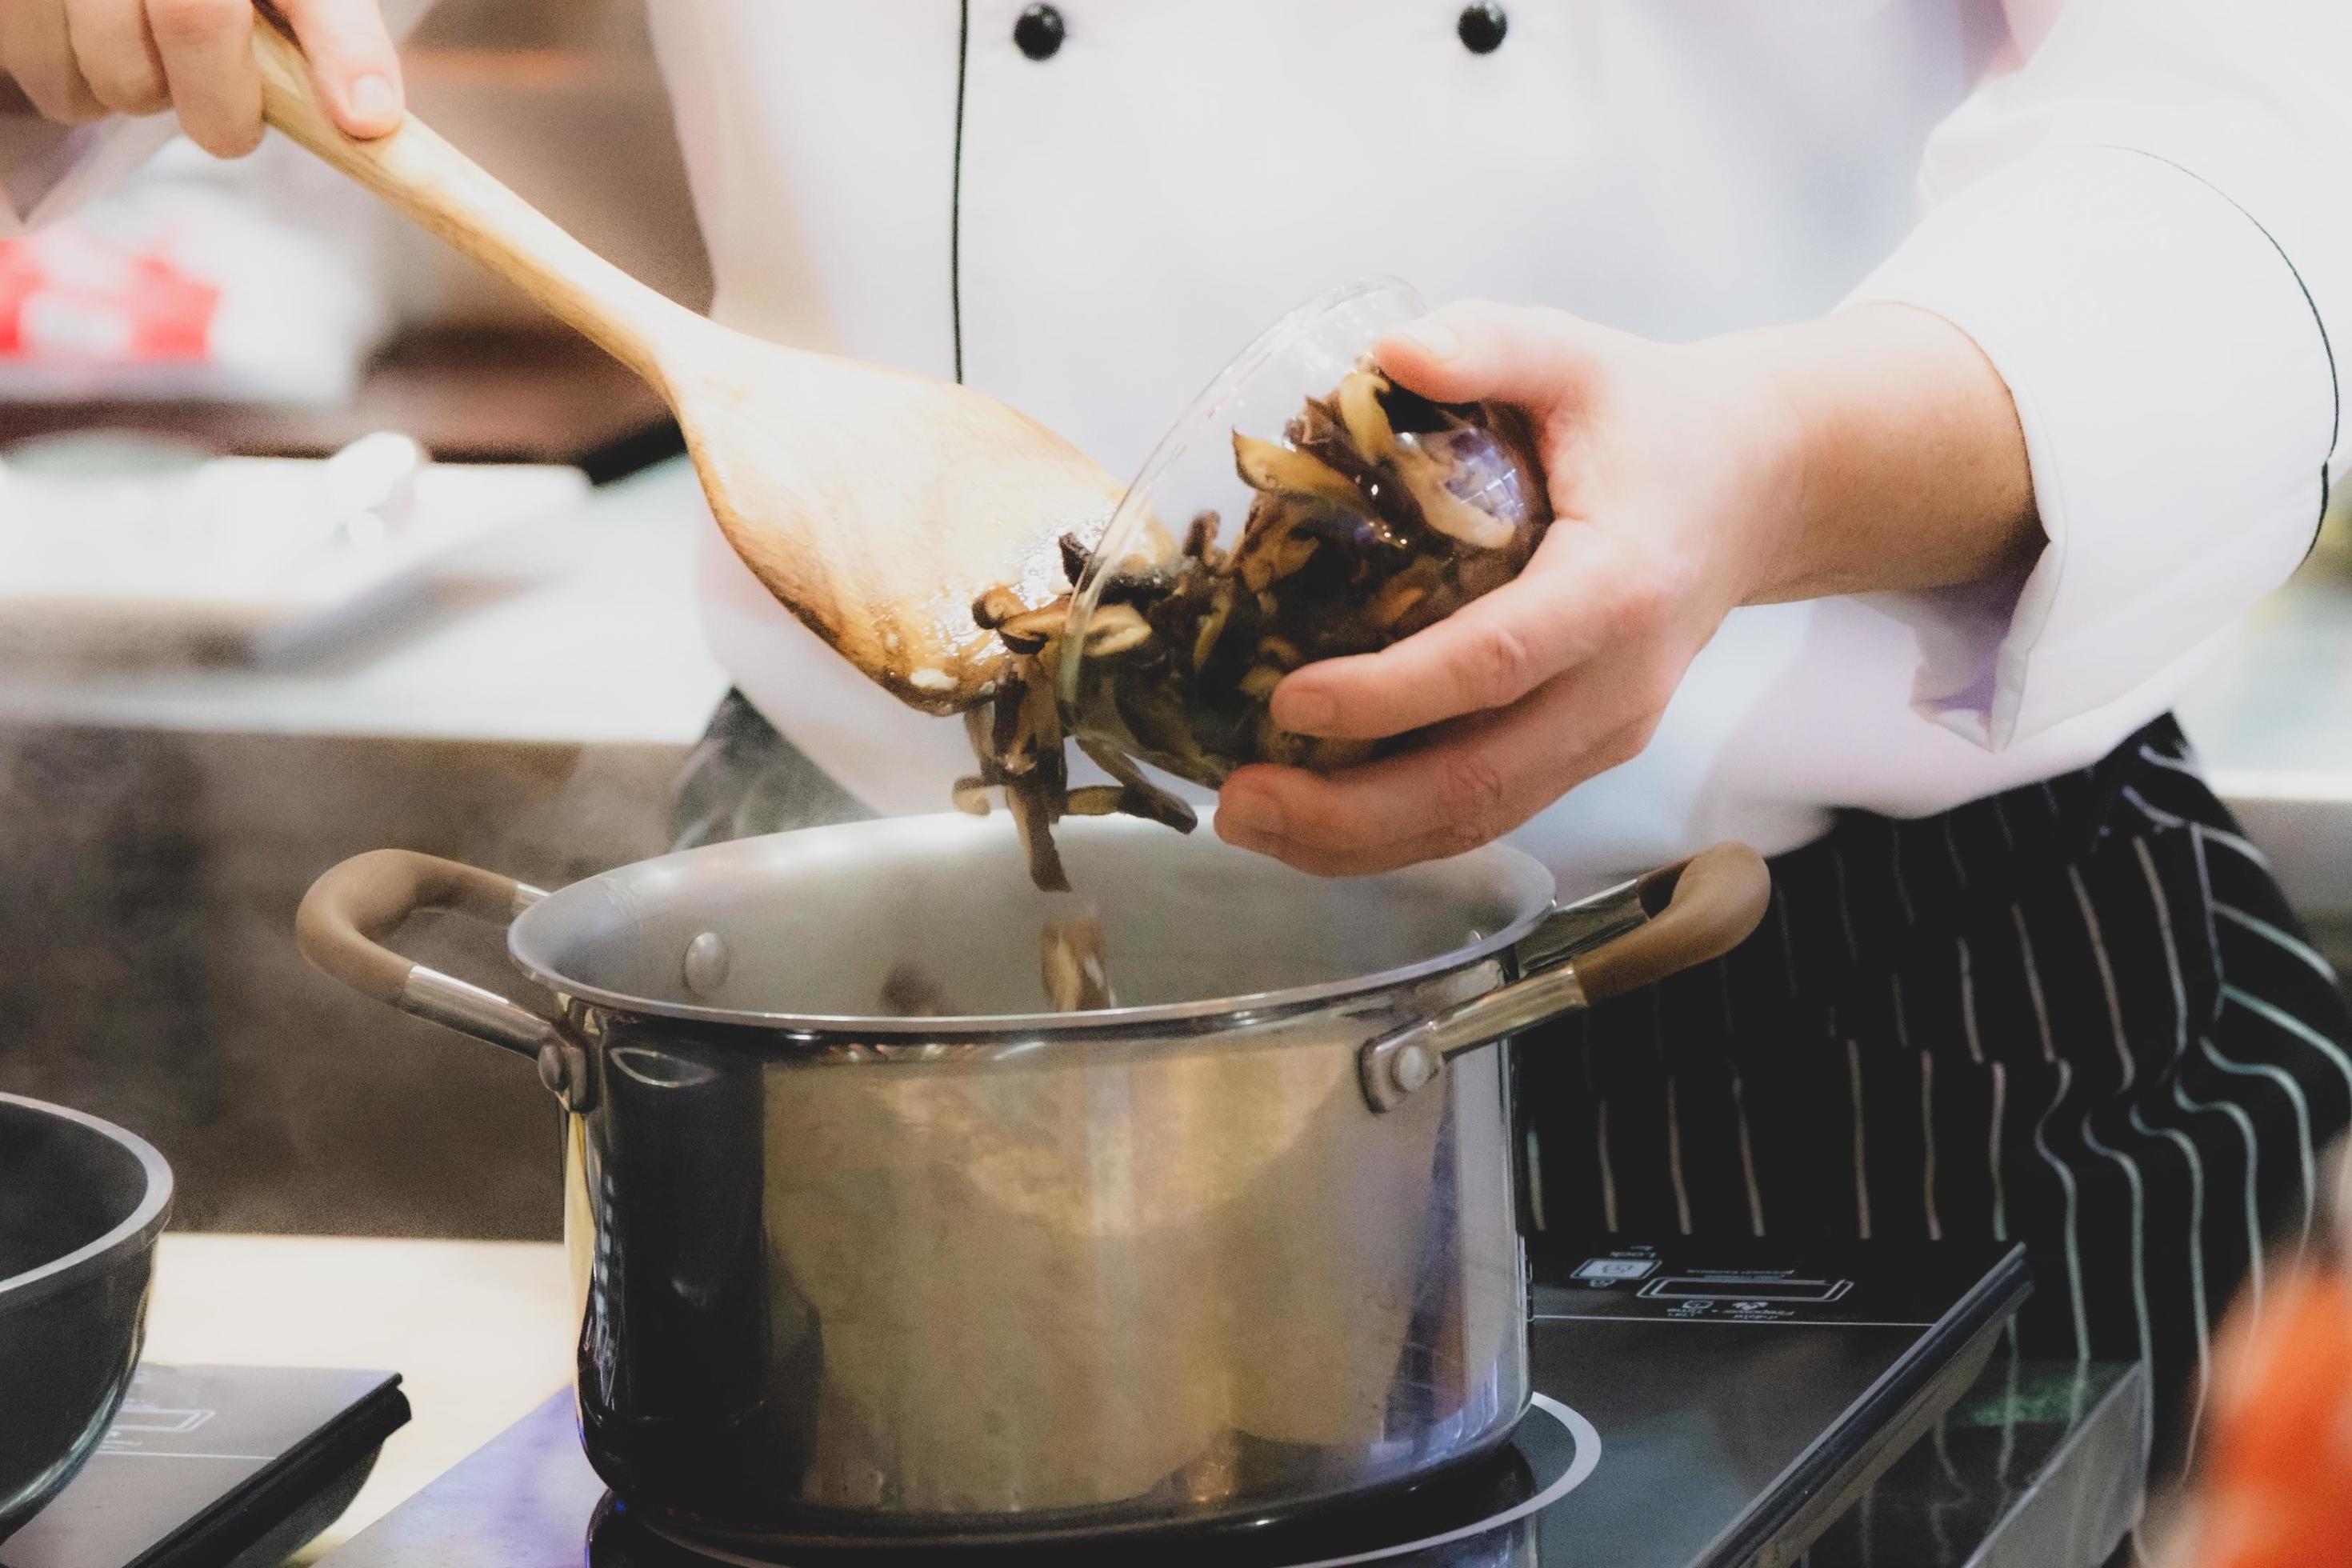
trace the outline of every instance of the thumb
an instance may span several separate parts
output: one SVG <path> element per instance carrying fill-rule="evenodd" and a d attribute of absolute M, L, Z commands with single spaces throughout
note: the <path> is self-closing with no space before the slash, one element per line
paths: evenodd
<path fill-rule="evenodd" d="M 400 64 L 376 0 L 279 0 L 278 5 L 310 61 L 320 94 L 341 129 L 362 139 L 382 136 L 397 128 L 404 111 Z"/>
<path fill-rule="evenodd" d="M 1561 311 L 1465 300 L 1454 302 L 1402 328 L 1374 344 L 1374 355 L 1387 374 L 1407 388 L 1436 402 L 1461 403 L 1493 400 L 1530 407 L 1549 406 L 1573 395 L 1597 362 L 1604 330 Z"/>

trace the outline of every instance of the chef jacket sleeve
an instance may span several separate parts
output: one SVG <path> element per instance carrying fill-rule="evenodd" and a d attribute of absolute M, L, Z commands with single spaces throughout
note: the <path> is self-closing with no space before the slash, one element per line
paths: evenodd
<path fill-rule="evenodd" d="M 1923 658 L 1913 697 L 1922 713 L 1996 750 L 2101 708 L 2166 708 L 2236 621 L 2305 558 L 2341 468 L 2338 358 L 2352 343 L 2352 5 L 2346 0 L 2069 0 L 2020 68 L 1991 78 L 1931 136 L 1921 177 L 1927 215 L 1849 301 L 1903 302 L 1940 314 L 1974 338 L 2014 394 L 2047 545 L 2024 581 L 1881 601 L 1920 630 Z"/>

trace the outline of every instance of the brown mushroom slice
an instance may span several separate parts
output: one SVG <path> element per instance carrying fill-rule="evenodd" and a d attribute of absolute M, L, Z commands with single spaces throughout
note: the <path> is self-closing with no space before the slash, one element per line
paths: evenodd
<path fill-rule="evenodd" d="M 974 775 L 959 778 L 952 787 L 951 801 L 957 810 L 977 816 L 988 816 L 992 812 L 992 804 L 989 795 L 990 784 L 984 776 Z"/>
<path fill-rule="evenodd" d="M 1429 587 L 1401 574 L 1385 584 L 1374 597 L 1366 613 L 1370 625 L 1383 632 L 1393 630 L 1408 612 L 1428 596 Z"/>
<path fill-rule="evenodd" d="M 1189 804 L 1151 783 L 1132 761 L 1111 748 L 1083 736 L 1077 741 L 1080 752 L 1124 786 L 1120 809 L 1125 814 L 1157 821 L 1189 835 L 1197 826 L 1198 817 Z"/>
<path fill-rule="evenodd" d="M 1183 546 L 1184 555 L 1213 570 L 1222 563 L 1217 546 L 1217 537 L 1221 523 L 1220 513 L 1210 509 L 1195 516 L 1189 526 Z"/>
<path fill-rule="evenodd" d="M 1035 654 L 1042 651 L 1049 640 L 1060 635 L 1066 625 L 1069 601 L 1066 595 L 1038 608 L 1021 611 L 1000 620 L 992 629 L 1008 648 L 1017 654 Z"/>
<path fill-rule="evenodd" d="M 1196 627 L 1191 651 L 1192 668 L 1196 673 L 1205 668 L 1222 634 L 1229 622 L 1235 597 L 1235 589 L 1230 581 L 1220 583 L 1214 590 L 1209 608 L 1202 615 Z"/>
<path fill-rule="evenodd" d="M 1099 923 L 1091 917 L 1081 915 L 1066 921 L 1048 922 L 1043 930 L 1041 946 L 1041 979 L 1048 1000 L 1055 1012 L 1092 1011 L 1116 1005 L 1107 970 Z"/>
<path fill-rule="evenodd" d="M 1341 380 L 1334 400 L 1350 443 L 1366 461 L 1376 464 L 1388 461 L 1395 447 L 1395 435 L 1380 395 L 1391 387 L 1388 379 L 1377 370 L 1363 365 Z"/>
<path fill-rule="evenodd" d="M 1297 526 L 1321 504 L 1312 500 L 1286 494 L 1270 498 L 1262 509 L 1254 509 L 1253 521 L 1234 552 L 1233 569 L 1248 590 L 1265 596 L 1274 584 L 1294 574 L 1307 563 L 1321 542 L 1316 534 L 1301 531 Z"/>
<path fill-rule="evenodd" d="M 1419 505 L 1425 521 L 1433 530 L 1471 548 L 1491 551 L 1503 549 L 1514 541 L 1518 531 L 1513 521 L 1495 514 L 1454 493 L 1446 483 L 1454 468 L 1453 461 L 1433 453 L 1418 438 L 1407 437 L 1398 439 L 1390 465 Z"/>
<path fill-rule="evenodd" d="M 1244 694 L 1259 702 L 1269 701 L 1274 690 L 1287 672 L 1276 665 L 1259 664 L 1247 670 L 1239 681 L 1239 688 Z"/>
<path fill-rule="evenodd" d="M 1262 638 L 1258 647 L 1259 656 L 1286 671 L 1297 668 L 1307 660 L 1296 645 L 1282 637 L 1270 635 Z"/>
<path fill-rule="evenodd" d="M 1071 886 L 1051 832 L 1052 810 L 1038 790 L 1018 784 L 1007 787 L 1008 802 L 1026 858 L 1033 885 L 1044 891 L 1069 891 Z"/>
<path fill-rule="evenodd" d="M 1120 792 L 1119 811 L 1125 815 L 1153 822 L 1187 835 L 1198 826 L 1197 815 L 1186 802 L 1147 783 L 1128 786 Z"/>
<path fill-rule="evenodd" d="M 1089 658 L 1110 658 L 1131 650 L 1152 639 L 1154 633 L 1145 616 L 1131 605 L 1121 603 L 1105 603 L 1097 605 L 1086 628 L 1082 647 Z"/>
<path fill-rule="evenodd" d="M 1119 814 L 1127 790 L 1120 784 L 1082 786 L 1068 792 L 1064 800 L 1063 814 L 1071 816 L 1101 816 Z"/>
<path fill-rule="evenodd" d="M 1057 542 L 1066 576 L 1074 587 L 1080 580 L 1092 558 L 1093 549 L 1074 531 L 1066 531 L 1058 537 Z"/>
<path fill-rule="evenodd" d="M 1016 660 L 1016 668 L 1001 681 L 995 697 L 988 756 L 1003 773 L 1016 777 L 1034 768 L 1038 736 L 1023 723 L 1034 694 L 1040 684 L 1027 660 Z"/>
<path fill-rule="evenodd" d="M 1308 497 L 1337 506 L 1361 510 L 1367 505 L 1361 491 L 1347 477 L 1318 458 L 1286 444 L 1250 437 L 1236 431 L 1233 438 L 1237 470 L 1244 481 L 1258 491 Z"/>
<path fill-rule="evenodd" d="M 1024 613 L 1025 608 L 1016 593 L 1008 584 L 998 584 L 986 590 L 972 603 L 971 615 L 976 624 L 983 629 L 995 629 L 1007 620 Z"/>
<path fill-rule="evenodd" d="M 1423 556 L 1387 580 L 1366 605 L 1365 620 L 1371 626 L 1383 633 L 1393 631 L 1407 616 L 1443 585 L 1444 566 L 1435 558 Z M 1488 558 L 1484 552 L 1475 560 Z"/>
<path fill-rule="evenodd" d="M 1313 555 L 1321 542 L 1315 535 L 1290 531 L 1250 552 L 1241 564 L 1242 582 L 1253 590 L 1262 592 L 1301 569 Z"/>

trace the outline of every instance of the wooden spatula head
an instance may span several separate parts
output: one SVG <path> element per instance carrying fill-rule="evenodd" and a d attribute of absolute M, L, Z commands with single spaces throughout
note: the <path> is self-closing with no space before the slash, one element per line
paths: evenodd
<path fill-rule="evenodd" d="M 702 322 L 707 331 L 665 344 L 662 374 L 716 518 L 730 544 L 762 583 L 819 636 L 906 701 L 934 711 L 956 711 L 987 695 L 1001 668 L 1002 647 L 971 619 L 971 600 L 989 585 L 1010 583 L 1026 604 L 1042 604 L 1067 588 L 1057 540 L 1068 531 L 1091 543 L 1116 509 L 1121 486 L 1053 432 L 994 400 L 950 383 L 780 347 Z"/>

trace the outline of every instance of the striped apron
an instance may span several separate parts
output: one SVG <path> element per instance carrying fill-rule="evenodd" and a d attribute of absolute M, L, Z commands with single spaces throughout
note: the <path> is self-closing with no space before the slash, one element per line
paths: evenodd
<path fill-rule="evenodd" d="M 2212 1330 L 2239 1290 L 2260 1294 L 2265 1242 L 2301 1246 L 2315 1221 L 2319 1155 L 2352 1118 L 2352 1022 L 2331 967 L 2310 945 L 2262 858 L 2199 773 L 2176 723 L 2164 718 L 2092 768 L 1914 821 L 1848 812 L 1824 839 L 1773 860 L 1774 899 L 1758 934 L 1726 958 L 1549 1028 L 1518 1051 L 1532 1225 L 1573 1234 L 1720 1235 L 1843 1239 L 1986 1237 L 2024 1243 L 2038 1283 L 2017 1328 L 2025 1355 L 2147 1361 L 2156 1381 L 2158 1476 L 2193 1451 Z"/>
<path fill-rule="evenodd" d="M 2314 1222 L 2320 1152 L 2352 1119 L 2352 1022 L 2330 967 L 2310 946 L 2262 858 L 2200 775 L 2174 721 L 2151 723 L 2096 766 L 1917 820 L 1847 812 L 1824 839 L 1773 859 L 1774 900 L 1759 932 L 1727 957 L 1526 1037 L 1517 1054 L 1531 1226 L 1574 1236 L 1731 1235 L 1805 1239 L 1990 1237 L 2023 1242 L 2039 1282 L 2017 1331 L 2028 1356 L 2148 1361 L 2157 1380 L 2159 1475 L 2192 1448 L 2212 1329 L 2239 1291 L 2260 1292 L 2265 1240 L 2297 1245 Z M 681 780 L 672 827 L 679 847 L 868 815 L 731 694 Z"/>

